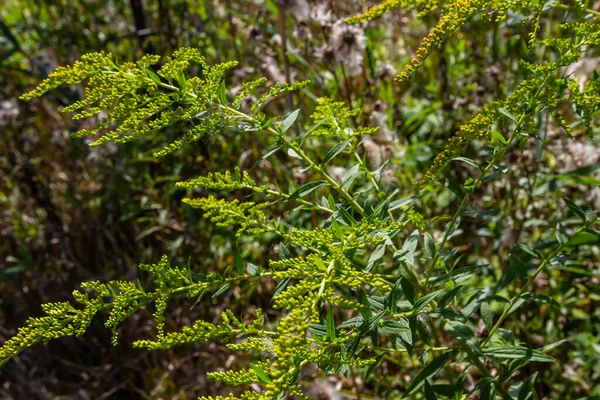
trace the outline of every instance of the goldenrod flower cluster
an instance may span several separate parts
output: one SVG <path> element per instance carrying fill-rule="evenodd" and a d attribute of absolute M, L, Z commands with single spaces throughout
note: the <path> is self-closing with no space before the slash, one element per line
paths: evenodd
<path fill-rule="evenodd" d="M 236 236 L 246 233 L 250 235 L 256 235 L 262 233 L 266 230 L 266 217 L 263 210 L 268 207 L 268 203 L 257 204 L 253 202 L 240 202 L 234 199 L 230 201 L 223 199 L 218 200 L 212 196 L 204 198 L 193 199 L 185 198 L 183 202 L 195 208 L 203 209 L 205 217 L 209 219 L 218 226 L 225 227 L 236 226 Z"/>

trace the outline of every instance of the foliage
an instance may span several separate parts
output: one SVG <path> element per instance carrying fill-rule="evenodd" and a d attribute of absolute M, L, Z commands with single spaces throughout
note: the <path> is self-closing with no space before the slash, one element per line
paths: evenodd
<path fill-rule="evenodd" d="M 398 84 L 418 86 L 432 56 L 467 24 L 493 24 L 494 29 L 506 29 L 511 12 L 524 17 L 516 26 L 529 26 L 526 56 L 504 92 L 485 104 L 458 125 L 423 174 L 418 156 L 407 156 L 406 171 L 398 170 L 399 160 L 392 154 L 381 160 L 391 142 L 387 117 L 373 106 L 368 122 L 346 89 L 346 102 L 330 96 L 318 97 L 308 118 L 298 110 L 269 115 L 268 103 L 280 97 L 290 99 L 312 89 L 309 80 L 269 84 L 262 78 L 244 82 L 235 94 L 228 90 L 226 75 L 237 63 L 208 64 L 198 48 L 180 48 L 158 66 L 161 57 L 145 55 L 138 61 L 120 63 L 107 53 L 89 53 L 69 67 L 60 67 L 21 99 L 31 100 L 63 85 L 86 84 L 85 97 L 62 110 L 95 122 L 74 136 L 93 135 L 91 146 L 138 141 L 151 144 L 153 156 L 168 165 L 199 141 L 232 133 L 267 144 L 254 158 L 254 167 L 218 170 L 174 184 L 189 194 L 181 202 L 197 209 L 232 241 L 226 269 L 212 268 L 207 274 L 171 265 L 166 255 L 158 263 L 139 266 L 152 276 L 152 289 L 128 281 L 88 282 L 72 294 L 78 306 L 65 302 L 44 304 L 44 317 L 33 318 L 0 348 L 0 366 L 36 343 L 84 333 L 98 312 L 107 312 L 114 345 L 120 324 L 153 303 L 156 337 L 134 341 L 133 347 L 164 351 L 180 345 L 219 340 L 246 362 L 244 368 L 213 371 L 207 376 L 219 383 L 241 387 L 235 395 L 199 397 L 203 399 L 248 399 L 315 398 L 302 383 L 303 368 L 312 363 L 325 376 L 363 377 L 369 391 L 386 398 L 540 398 L 538 381 L 551 382 L 556 369 L 540 369 L 535 363 L 568 365 L 575 357 L 593 366 L 592 353 L 598 346 L 598 254 L 598 215 L 580 193 L 598 182 L 589 167 L 556 174 L 542 163 L 551 161 L 551 145 L 558 140 L 582 140 L 596 133 L 600 103 L 600 76 L 592 72 L 583 83 L 565 71 L 598 45 L 597 13 L 577 3 L 487 2 L 458 0 L 450 3 L 387 1 L 346 22 L 368 22 L 398 8 L 416 9 L 424 19 L 441 7 L 439 20 L 397 77 Z M 209 292 L 214 300 L 256 280 L 275 282 L 270 309 L 240 316 L 226 303 L 218 324 L 203 318 L 181 328 L 167 328 L 168 305 L 181 295 L 201 304 Z M 576 312 L 583 303 L 590 321 L 578 335 L 590 334 L 593 338 L 577 338 L 569 328 L 556 329 L 563 315 Z M 278 252 L 258 266 L 244 247 L 255 241 L 259 250 L 276 243 Z M 575 391 L 565 385 L 549 389 L 551 397 L 571 397 Z M 260 165 L 267 162 L 284 173 L 261 174 Z M 598 385 L 588 385 L 585 395 L 598 395 Z M 289 167 L 296 169 L 301 179 L 289 180 Z M 408 370 L 411 383 L 395 384 Z M 530 323 L 527 315 L 540 312 L 545 316 Z M 351 70 L 340 63 L 340 74 L 346 79 Z M 405 119 L 405 132 L 420 115 Z M 590 22 L 579 22 L 582 15 L 589 16 Z M 385 374 L 373 373 L 385 365 Z"/>

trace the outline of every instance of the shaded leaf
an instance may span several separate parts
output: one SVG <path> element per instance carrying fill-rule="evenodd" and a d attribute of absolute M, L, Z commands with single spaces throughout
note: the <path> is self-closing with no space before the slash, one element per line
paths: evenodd
<path fill-rule="evenodd" d="M 297 189 L 290 197 L 289 200 L 294 200 L 305 196 L 309 194 L 314 191 L 321 186 L 325 185 L 327 183 L 324 181 L 314 181 L 306 184 Z"/>
<path fill-rule="evenodd" d="M 282 121 L 281 124 L 281 133 L 285 133 L 295 122 L 299 114 L 300 109 L 297 109 L 288 114 Z"/>
<path fill-rule="evenodd" d="M 500 346 L 484 349 L 484 353 L 486 356 L 498 359 L 524 359 L 529 361 L 544 362 L 553 362 L 555 359 L 540 351 L 518 346 Z"/>
<path fill-rule="evenodd" d="M 333 308 L 331 307 L 330 306 L 327 310 L 326 326 L 327 330 L 327 338 L 330 342 L 331 341 L 335 340 L 336 336 L 335 319 L 334 321 Z"/>
<path fill-rule="evenodd" d="M 266 383 L 270 383 L 271 379 L 265 372 L 261 367 L 255 364 L 250 364 L 252 369 L 262 382 Z"/>
<path fill-rule="evenodd" d="M 323 166 L 324 166 L 335 157 L 340 153 L 349 145 L 350 141 L 350 139 L 344 141 L 339 143 L 328 152 L 325 156 L 321 164 Z"/>
<path fill-rule="evenodd" d="M 435 359 L 419 371 L 404 394 L 402 398 L 406 398 L 410 396 L 414 393 L 424 384 L 425 380 L 433 376 L 441 369 L 455 356 L 456 352 L 455 350 L 452 350 L 443 354 L 439 357 Z"/>
<path fill-rule="evenodd" d="M 453 280 L 456 284 L 463 281 L 474 275 L 474 272 L 485 267 L 490 266 L 486 264 L 483 265 L 479 265 L 467 266 L 462 268 L 456 269 L 449 273 L 441 276 L 434 279 L 429 282 L 429 286 L 437 286 Z"/>

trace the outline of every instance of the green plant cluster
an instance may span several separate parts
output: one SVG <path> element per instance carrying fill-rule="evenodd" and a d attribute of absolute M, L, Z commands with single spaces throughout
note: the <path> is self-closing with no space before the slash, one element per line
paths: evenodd
<path fill-rule="evenodd" d="M 552 353 L 570 339 L 564 338 L 538 346 L 512 331 L 512 316 L 527 304 L 536 304 L 549 313 L 562 306 L 552 296 L 536 291 L 537 280 L 573 267 L 572 253 L 580 251 L 591 258 L 596 248 L 598 217 L 590 205 L 567 198 L 561 199 L 560 220 L 538 238 L 550 245 L 517 241 L 510 247 L 507 266 L 490 257 L 489 263 L 471 262 L 451 240 L 465 229 L 474 194 L 514 173 L 505 165 L 508 153 L 524 149 L 531 139 L 542 149 L 547 145 L 546 131 L 555 130 L 566 136 L 596 132 L 600 105 L 600 77 L 595 72 L 583 86 L 563 71 L 578 60 L 583 50 L 599 44 L 600 24 L 564 23 L 550 37 L 528 43 L 539 48 L 539 60 L 527 64 L 528 75 L 513 87 L 509 96 L 484 106 L 456 132 L 428 169 L 407 192 L 383 185 L 382 176 L 367 165 L 368 151 L 362 148 L 382 128 L 356 127 L 360 110 L 330 98 L 319 98 L 304 126 L 298 109 L 282 116 L 269 117 L 265 106 L 270 99 L 309 87 L 306 81 L 263 88 L 265 78 L 245 83 L 237 96 L 228 95 L 224 74 L 236 64 L 232 62 L 209 66 L 197 49 L 180 48 L 158 68 L 159 56 L 144 56 L 138 63 L 118 63 L 110 54 L 90 53 L 70 67 L 61 67 L 22 99 L 30 100 L 62 85 L 87 84 L 86 97 L 64 108 L 78 119 L 101 115 L 94 127 L 76 132 L 76 136 L 94 135 L 94 145 L 143 139 L 168 143 L 153 154 L 163 158 L 209 135 L 233 130 L 250 138 L 259 136 L 275 147 L 258 157 L 255 164 L 285 156 L 307 177 L 306 182 L 283 184 L 267 177 L 252 177 L 252 170 L 217 171 L 176 184 L 190 193 L 182 202 L 202 211 L 202 216 L 232 235 L 234 255 L 226 272 L 201 275 L 188 268 L 172 266 L 166 256 L 156 264 L 139 266 L 153 277 L 153 289 L 122 281 L 84 283 L 73 295 L 77 305 L 54 303 L 44 305 L 45 317 L 30 318 L 22 329 L 0 348 L 0 366 L 36 343 L 83 334 L 97 313 L 107 312 L 106 327 L 112 330 L 115 345 L 120 324 L 127 318 L 152 304 L 157 337 L 136 341 L 132 346 L 157 351 L 194 342 L 223 341 L 231 351 L 254 353 L 247 368 L 210 372 L 208 378 L 242 389 L 236 394 L 201 399 L 257 399 L 310 398 L 301 384 L 303 366 L 314 363 L 323 374 L 348 376 L 357 372 L 368 378 L 385 360 L 417 364 L 410 383 L 390 389 L 390 398 L 447 398 L 518 399 L 537 398 L 535 382 L 540 371 L 531 372 L 531 363 L 556 363 Z M 260 310 L 251 322 L 225 308 L 218 324 L 200 320 L 171 332 L 164 325 L 169 302 L 181 295 L 200 302 L 210 292 L 215 299 L 249 280 L 271 280 L 276 283 L 271 304 L 277 318 L 266 320 Z M 426 59 L 469 20 L 531 9 L 534 37 L 539 33 L 540 16 L 553 6 L 534 2 L 489 2 L 462 0 L 443 5 L 440 20 L 397 79 L 407 85 Z M 451 212 L 430 221 L 424 210 L 424 197 L 444 186 L 459 200 Z M 279 250 L 266 265 L 257 266 L 244 259 L 240 247 L 244 239 L 259 243 L 275 238 Z M 400 6 L 429 11 L 442 6 L 437 2 L 388 1 L 347 22 L 364 22 Z M 473 174 L 459 184 L 447 178 L 436 180 L 454 160 L 465 164 Z M 291 224 L 285 217 L 298 212 L 315 223 Z M 242 110 L 242 100 L 263 90 L 248 112 Z M 183 133 L 180 138 L 166 138 L 165 128 L 177 125 Z M 477 146 L 483 155 L 476 161 L 465 154 L 470 146 Z M 246 191 L 256 198 L 234 198 L 235 191 Z M 577 2 L 564 11 L 582 12 Z M 336 176 L 330 168 L 335 165 L 344 171 Z M 330 146 L 327 152 L 317 151 L 323 143 Z"/>

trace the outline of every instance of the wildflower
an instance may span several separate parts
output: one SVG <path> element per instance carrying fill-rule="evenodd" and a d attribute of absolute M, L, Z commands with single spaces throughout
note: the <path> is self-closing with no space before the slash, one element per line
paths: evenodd
<path fill-rule="evenodd" d="M 372 111 L 369 116 L 369 121 L 371 125 L 379 128 L 378 134 L 374 138 L 377 142 L 384 143 L 389 143 L 393 142 L 394 136 L 392 132 L 388 128 L 388 117 L 385 111 L 386 105 L 381 101 L 377 101 L 374 105 Z"/>
<path fill-rule="evenodd" d="M 391 64 L 384 64 L 378 71 L 378 76 L 380 80 L 385 81 L 390 81 L 395 77 L 396 73 L 395 69 L 394 68 Z"/>
<path fill-rule="evenodd" d="M 292 16 L 299 21 L 308 21 L 310 14 L 310 9 L 307 0 L 284 0 L 283 3 L 284 8 L 289 11 Z"/>
<path fill-rule="evenodd" d="M 57 68 L 57 64 L 53 58 L 46 52 L 39 52 L 33 56 L 31 63 L 31 67 L 33 74 L 40 77 L 45 78 L 53 71 Z"/>
<path fill-rule="evenodd" d="M 19 111 L 16 99 L 12 97 L 12 99 L 0 102 L 0 126 L 6 126 L 18 116 Z"/>
<path fill-rule="evenodd" d="M 276 61 L 271 57 L 265 57 L 265 63 L 261 64 L 260 68 L 262 72 L 271 82 L 276 82 L 283 83 L 287 82 L 284 75 L 277 65 Z"/>
<path fill-rule="evenodd" d="M 315 56 L 318 58 L 322 59 L 325 64 L 332 65 L 336 60 L 336 56 L 335 52 L 333 48 L 330 44 L 325 44 L 319 48 L 316 52 Z"/>
<path fill-rule="evenodd" d="M 260 29 L 256 27 L 253 27 L 249 30 L 248 35 L 248 39 L 251 41 L 261 41 L 262 39 L 262 35 Z"/>
<path fill-rule="evenodd" d="M 326 3 L 319 3 L 312 8 L 310 12 L 310 19 L 314 21 L 319 25 L 327 27 L 331 25 L 332 21 L 332 16 L 331 11 Z"/>
<path fill-rule="evenodd" d="M 276 33 L 277 34 L 272 35 L 270 39 L 270 41 L 273 45 L 277 46 L 281 46 L 283 42 L 280 34 Z"/>
<path fill-rule="evenodd" d="M 331 32 L 330 43 L 335 53 L 336 61 L 341 64 L 346 68 L 346 72 L 351 76 L 355 76 L 360 74 L 364 58 L 364 52 L 366 48 L 366 38 L 362 29 L 356 26 L 345 25 L 342 21 L 338 21 L 333 26 Z"/>
<path fill-rule="evenodd" d="M 363 148 L 365 149 L 367 162 L 374 169 L 378 169 L 382 164 L 383 159 L 382 158 L 382 152 L 380 146 L 376 143 L 372 139 L 367 137 L 363 141 Z"/>
<path fill-rule="evenodd" d="M 293 36 L 296 38 L 300 40 L 310 40 L 312 36 L 311 35 L 310 31 L 306 22 L 302 21 L 300 21 L 295 28 L 293 32 Z"/>

